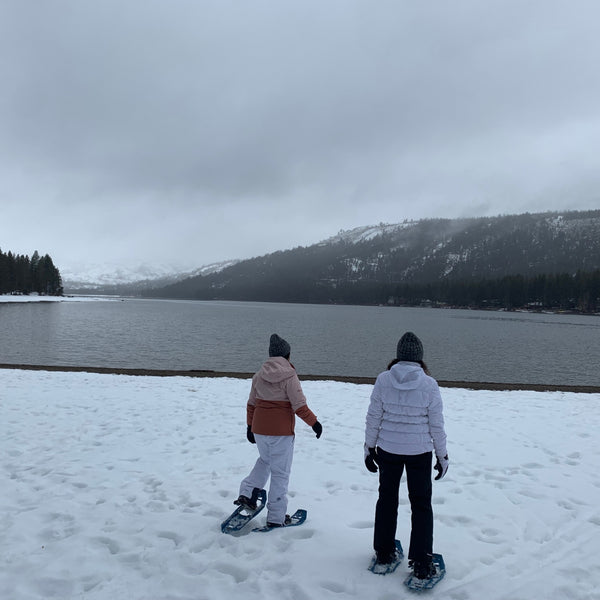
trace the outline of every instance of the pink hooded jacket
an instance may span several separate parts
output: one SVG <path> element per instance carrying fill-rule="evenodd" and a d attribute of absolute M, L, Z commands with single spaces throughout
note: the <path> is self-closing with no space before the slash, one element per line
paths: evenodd
<path fill-rule="evenodd" d="M 282 357 L 272 357 L 267 360 L 253 378 L 250 394 L 247 405 L 247 424 L 250 425 L 254 434 L 277 436 L 294 435 L 295 414 L 312 427 L 318 419 L 313 412 L 309 409 L 297 375 L 294 368 L 289 361 Z"/>

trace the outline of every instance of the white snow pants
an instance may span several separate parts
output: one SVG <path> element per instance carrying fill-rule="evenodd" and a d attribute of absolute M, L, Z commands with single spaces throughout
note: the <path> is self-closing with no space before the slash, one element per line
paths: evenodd
<path fill-rule="evenodd" d="M 249 475 L 241 482 L 239 494 L 251 497 L 254 488 L 264 489 L 270 475 L 271 479 L 267 497 L 267 521 L 273 523 L 284 524 L 288 501 L 287 496 L 289 479 L 293 456 L 295 435 L 283 436 L 271 436 L 255 434 L 256 444 L 260 455 Z"/>

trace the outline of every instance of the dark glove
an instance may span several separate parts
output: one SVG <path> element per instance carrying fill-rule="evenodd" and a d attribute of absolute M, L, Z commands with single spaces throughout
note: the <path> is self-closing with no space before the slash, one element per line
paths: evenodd
<path fill-rule="evenodd" d="M 319 439 L 322 433 L 322 425 L 318 422 L 320 421 L 316 421 L 312 428 L 316 435 L 316 438 Z"/>
<path fill-rule="evenodd" d="M 436 481 L 442 479 L 446 474 L 448 469 L 449 463 L 448 455 L 444 456 L 446 457 L 441 458 L 437 457 L 437 460 L 434 466 L 434 470 L 438 471 L 438 475 L 435 478 Z"/>
<path fill-rule="evenodd" d="M 368 453 L 365 457 L 365 465 L 369 472 L 374 473 L 378 473 L 377 461 L 377 457 L 376 453 L 375 448 L 368 448 Z"/>
<path fill-rule="evenodd" d="M 251 425 L 248 425 L 247 428 L 247 434 L 246 432 L 247 439 L 250 443 L 254 444 L 256 443 L 254 435 L 251 429 Z"/>

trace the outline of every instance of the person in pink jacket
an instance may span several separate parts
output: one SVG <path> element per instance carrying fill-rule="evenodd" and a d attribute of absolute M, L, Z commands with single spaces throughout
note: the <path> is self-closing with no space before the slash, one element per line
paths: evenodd
<path fill-rule="evenodd" d="M 290 344 L 276 334 L 271 334 L 269 346 L 269 358 L 253 378 L 246 411 L 247 415 L 247 438 L 249 442 L 257 445 L 259 456 L 251 472 L 240 484 L 239 497 L 233 503 L 255 509 L 258 495 L 270 477 L 267 505 L 267 526 L 272 527 L 284 526 L 289 518 L 287 514 L 287 494 L 294 447 L 295 416 L 298 416 L 312 428 L 318 440 L 322 432 L 322 426 L 308 406 L 294 367 L 289 361 L 290 355 Z"/>

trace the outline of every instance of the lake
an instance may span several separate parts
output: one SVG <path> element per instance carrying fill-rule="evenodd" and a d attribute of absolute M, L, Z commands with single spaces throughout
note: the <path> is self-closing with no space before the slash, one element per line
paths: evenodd
<path fill-rule="evenodd" d="M 182 370 L 203 370 L 255 372 L 266 357 L 270 333 L 276 332 L 291 343 L 291 359 L 300 374 L 374 377 L 395 357 L 397 340 L 407 330 L 414 331 L 423 341 L 426 361 L 435 379 L 458 381 L 600 386 L 600 318 L 590 316 L 388 307 L 340 306 L 263 303 L 114 299 L 82 302 L 0 303 L 0 363 Z"/>

